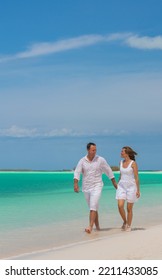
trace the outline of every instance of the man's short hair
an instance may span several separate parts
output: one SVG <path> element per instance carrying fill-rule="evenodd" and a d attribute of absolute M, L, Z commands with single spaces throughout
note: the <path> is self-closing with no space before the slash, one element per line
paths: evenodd
<path fill-rule="evenodd" d="M 96 146 L 96 144 L 91 142 L 87 144 L 87 150 L 89 150 L 91 146 Z"/>

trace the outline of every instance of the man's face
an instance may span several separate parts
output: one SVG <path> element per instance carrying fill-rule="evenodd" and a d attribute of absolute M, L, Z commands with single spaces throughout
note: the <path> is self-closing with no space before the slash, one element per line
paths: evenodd
<path fill-rule="evenodd" d="M 92 145 L 91 145 L 89 150 L 88 151 L 88 155 L 90 158 L 94 158 L 96 154 L 97 148 L 96 150 L 96 146 Z"/>

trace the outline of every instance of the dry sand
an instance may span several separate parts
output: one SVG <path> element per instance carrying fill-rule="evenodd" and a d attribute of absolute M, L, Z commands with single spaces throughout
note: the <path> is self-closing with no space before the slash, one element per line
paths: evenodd
<path fill-rule="evenodd" d="M 103 237 L 98 234 L 98 238 L 93 238 L 94 232 L 91 233 L 91 237 L 84 241 L 78 243 L 51 249 L 52 250 L 46 250 L 39 252 L 16 257 L 14 259 L 20 260 L 24 259 L 33 260 L 152 260 L 162 260 L 162 225 L 158 225 L 148 228 L 134 229 L 130 232 L 123 232 L 119 230 L 117 233 Z"/>

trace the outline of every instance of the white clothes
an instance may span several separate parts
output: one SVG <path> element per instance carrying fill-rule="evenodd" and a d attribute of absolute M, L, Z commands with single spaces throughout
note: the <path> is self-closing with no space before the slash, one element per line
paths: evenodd
<path fill-rule="evenodd" d="M 80 180 L 80 176 L 82 173 L 82 191 L 84 192 L 88 192 L 91 190 L 98 189 L 102 189 L 103 185 L 102 174 L 105 173 L 108 177 L 110 179 L 114 178 L 114 175 L 109 165 L 104 158 L 96 155 L 91 162 L 88 158 L 86 157 L 88 156 L 83 157 L 78 163 L 75 170 L 74 175 L 74 179 Z"/>
<path fill-rule="evenodd" d="M 95 190 L 91 190 L 87 192 L 84 192 L 84 195 L 90 210 L 97 211 L 99 206 L 99 200 L 101 195 L 102 189 L 93 189 Z"/>
<path fill-rule="evenodd" d="M 116 192 L 116 199 L 123 199 L 128 201 L 126 202 L 134 203 L 137 199 L 136 195 L 137 189 L 136 180 L 135 182 L 134 174 L 132 166 L 133 160 L 132 160 L 128 166 L 129 167 L 124 168 L 123 165 L 123 161 L 120 162 L 120 171 L 121 177 L 118 184 Z"/>

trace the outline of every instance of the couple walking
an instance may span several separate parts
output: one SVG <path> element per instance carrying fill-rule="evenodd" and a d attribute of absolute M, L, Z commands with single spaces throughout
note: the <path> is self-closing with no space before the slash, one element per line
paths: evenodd
<path fill-rule="evenodd" d="M 81 173 L 82 175 L 82 190 L 84 194 L 90 211 L 89 218 L 89 226 L 84 230 L 90 234 L 95 224 L 96 229 L 100 231 L 98 212 L 98 208 L 99 200 L 101 195 L 103 184 L 102 178 L 102 174 L 105 173 L 112 182 L 116 190 L 116 198 L 118 201 L 118 207 L 123 223 L 121 228 L 122 230 L 131 231 L 131 226 L 133 214 L 133 206 L 136 199 L 140 197 L 139 183 L 138 174 L 138 168 L 135 159 L 136 152 L 129 147 L 123 147 L 121 151 L 121 156 L 123 159 L 120 163 L 120 176 L 118 184 L 115 179 L 114 175 L 109 165 L 103 157 L 96 155 L 96 151 L 97 151 L 95 143 L 87 143 L 87 155 L 82 158 L 78 163 L 75 170 L 74 175 L 74 191 L 79 193 L 79 183 Z M 127 200 L 127 215 L 124 208 L 125 202 Z"/>

